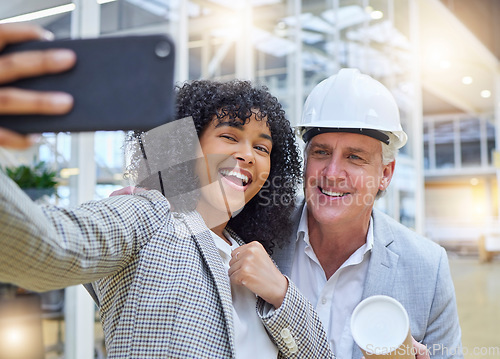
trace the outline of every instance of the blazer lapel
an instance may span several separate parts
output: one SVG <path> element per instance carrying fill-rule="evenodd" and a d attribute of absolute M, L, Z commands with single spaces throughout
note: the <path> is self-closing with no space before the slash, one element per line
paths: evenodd
<path fill-rule="evenodd" d="M 191 232 L 191 233 L 212 276 L 216 290 L 219 294 L 228 330 L 232 352 L 235 353 L 235 346 L 233 312 L 231 289 L 228 275 L 222 262 L 221 257 L 214 243 L 210 230 L 206 226 L 202 218 L 198 212 L 194 211 L 187 214 L 181 214 L 182 219 Z"/>
<path fill-rule="evenodd" d="M 372 214 L 374 237 L 374 241 L 372 250 L 366 279 L 362 296 L 362 300 L 373 295 L 385 295 L 392 296 L 393 287 L 396 274 L 396 269 L 399 257 L 399 255 L 391 250 L 390 246 L 396 238 L 387 224 L 383 216 L 385 216 L 374 209 Z M 356 344 L 354 343 L 352 359 L 360 359 L 362 355 Z"/>
<path fill-rule="evenodd" d="M 381 213 L 374 209 L 372 215 L 374 235 L 374 242 L 362 299 L 364 299 L 370 296 L 379 294 L 386 295 L 391 294 L 396 273 L 395 269 L 398 263 L 399 255 L 391 250 L 391 245 L 396 239 L 390 228 Z M 384 286 L 379 284 L 384 282 Z"/>

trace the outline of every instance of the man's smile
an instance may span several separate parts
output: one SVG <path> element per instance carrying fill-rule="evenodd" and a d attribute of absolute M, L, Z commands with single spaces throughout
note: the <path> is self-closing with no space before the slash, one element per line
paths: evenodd
<path fill-rule="evenodd" d="M 323 194 L 330 197 L 336 197 L 338 198 L 343 197 L 350 194 L 350 192 L 346 192 L 340 191 L 328 190 L 324 188 L 318 186 L 319 191 Z"/>
<path fill-rule="evenodd" d="M 328 189 L 318 186 L 318 190 L 324 195 L 335 198 L 341 198 L 350 194 L 352 193 L 343 191 L 340 190 Z"/>

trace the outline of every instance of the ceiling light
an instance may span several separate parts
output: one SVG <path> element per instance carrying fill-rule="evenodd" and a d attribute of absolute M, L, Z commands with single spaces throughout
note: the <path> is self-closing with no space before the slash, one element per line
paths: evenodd
<path fill-rule="evenodd" d="M 450 68 L 451 64 L 448 60 L 441 60 L 440 62 L 440 66 L 442 69 L 446 69 Z"/>
<path fill-rule="evenodd" d="M 382 11 L 374 10 L 376 11 L 372 11 L 370 15 L 372 19 L 377 20 L 382 19 L 384 15 Z"/>
<path fill-rule="evenodd" d="M 282 21 L 280 21 L 279 23 L 278 21 L 277 28 L 282 30 L 285 29 L 286 29 L 286 23 Z"/>
<path fill-rule="evenodd" d="M 482 90 L 480 94 L 482 98 L 490 98 L 491 96 L 491 92 L 488 90 Z"/>
<path fill-rule="evenodd" d="M 470 182 L 471 185 L 476 186 L 479 184 L 479 180 L 478 179 L 474 177 L 474 178 L 471 179 Z"/>
<path fill-rule="evenodd" d="M 468 76 L 464 76 L 462 79 L 462 83 L 466 85 L 468 85 L 472 83 L 473 81 L 472 77 Z"/>

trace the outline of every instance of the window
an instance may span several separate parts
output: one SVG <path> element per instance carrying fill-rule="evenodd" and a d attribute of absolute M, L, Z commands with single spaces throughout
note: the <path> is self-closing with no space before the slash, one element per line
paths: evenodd
<path fill-rule="evenodd" d="M 424 169 L 428 169 L 431 167 L 430 148 L 430 142 L 429 144 L 431 134 L 428 132 L 430 132 L 430 128 L 432 124 L 426 121 L 423 125 L 423 143 L 424 141 L 423 154 L 424 158 L 423 159 Z"/>
<path fill-rule="evenodd" d="M 477 118 L 472 118 L 470 119 L 464 119 L 459 121 L 460 135 L 461 163 L 462 167 L 472 167 L 481 166 L 481 135 L 480 120 Z"/>
<path fill-rule="evenodd" d="M 434 138 L 435 142 L 436 164 L 436 168 L 451 168 L 455 166 L 454 141 L 454 125 L 453 121 L 444 121 L 435 123 L 435 134 Z"/>

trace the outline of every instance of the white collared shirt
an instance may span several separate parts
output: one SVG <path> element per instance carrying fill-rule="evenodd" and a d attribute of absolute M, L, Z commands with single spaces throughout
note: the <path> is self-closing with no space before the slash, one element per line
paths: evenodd
<path fill-rule="evenodd" d="M 269 336 L 256 312 L 256 304 L 257 298 L 255 294 L 245 287 L 231 284 L 231 292 L 232 296 L 236 359 L 249 359 L 260 358 L 264 359 L 277 358 L 278 353 L 278 349 Z M 231 243 L 230 245 L 212 231 L 212 236 L 221 256 L 224 265 L 228 271 L 231 258 L 231 252 L 240 246 L 225 230 L 224 234 Z"/>
<path fill-rule="evenodd" d="M 331 348 L 337 358 L 351 358 L 354 342 L 351 334 L 350 325 L 351 314 L 356 306 L 361 300 L 373 243 L 373 225 L 371 219 L 367 236 L 366 243 L 353 253 L 328 280 L 310 243 L 308 234 L 307 205 L 304 206 L 297 233 L 297 239 L 291 275 L 292 280 L 304 295 L 312 304 L 318 313 L 328 337 Z"/>

